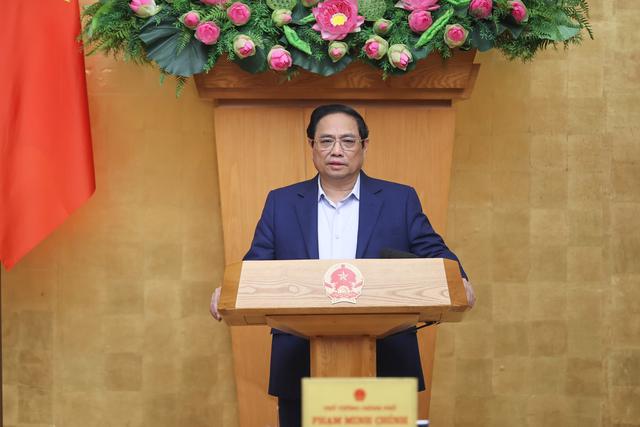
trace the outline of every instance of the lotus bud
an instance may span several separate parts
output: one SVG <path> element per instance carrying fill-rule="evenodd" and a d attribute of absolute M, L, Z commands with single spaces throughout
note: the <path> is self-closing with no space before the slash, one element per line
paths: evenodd
<path fill-rule="evenodd" d="M 368 58 L 378 60 L 382 58 L 386 53 L 388 49 L 388 42 L 384 39 L 379 36 L 372 36 L 364 43 L 363 49 Z"/>
<path fill-rule="evenodd" d="M 195 29 L 198 25 L 200 21 L 200 17 L 198 12 L 196 11 L 189 11 L 181 16 L 180 21 L 187 27 L 191 29 Z"/>
<path fill-rule="evenodd" d="M 255 43 L 248 35 L 240 34 L 234 38 L 233 45 L 233 49 L 235 54 L 242 59 L 255 55 L 256 51 Z"/>
<path fill-rule="evenodd" d="M 508 3 L 511 9 L 511 14 L 514 19 L 519 23 L 525 23 L 528 19 L 528 11 L 526 7 L 522 1 L 518 0 L 510 1 Z"/>
<path fill-rule="evenodd" d="M 285 71 L 293 65 L 293 61 L 290 52 L 286 50 L 283 46 L 279 45 L 274 45 L 271 49 L 268 54 L 267 59 L 268 64 L 271 69 L 277 71 Z"/>
<path fill-rule="evenodd" d="M 141 18 L 147 18 L 154 15 L 158 13 L 160 9 L 160 6 L 157 6 L 154 0 L 133 0 L 128 4 L 135 15 Z"/>
<path fill-rule="evenodd" d="M 387 54 L 390 64 L 394 67 L 402 70 L 406 70 L 408 65 L 413 61 L 412 55 L 410 51 L 406 45 L 402 44 L 395 44 L 389 47 Z"/>
<path fill-rule="evenodd" d="M 277 9 L 273 11 L 271 18 L 276 26 L 281 27 L 290 23 L 292 19 L 292 11 L 285 9 Z"/>
<path fill-rule="evenodd" d="M 328 54 L 334 63 L 341 59 L 347 54 L 348 50 L 348 46 L 345 42 L 333 41 L 328 45 Z"/>
<path fill-rule="evenodd" d="M 393 25 L 393 22 L 389 20 L 385 19 L 379 19 L 374 22 L 373 27 L 374 32 L 378 35 L 381 36 L 388 34 Z"/>
<path fill-rule="evenodd" d="M 445 27 L 444 38 L 445 43 L 451 48 L 462 46 L 466 42 L 468 35 L 468 31 L 464 27 L 459 24 L 455 24 L 451 25 L 448 25 Z"/>

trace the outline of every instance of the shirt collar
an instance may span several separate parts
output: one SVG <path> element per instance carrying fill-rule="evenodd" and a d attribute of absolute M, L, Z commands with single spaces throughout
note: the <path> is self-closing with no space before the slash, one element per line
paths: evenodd
<path fill-rule="evenodd" d="M 341 200 L 341 202 L 346 200 L 353 195 L 358 201 L 360 197 L 360 173 L 359 173 L 356 181 L 353 188 L 350 193 Z M 323 197 L 328 200 L 328 199 L 321 185 L 319 174 L 317 179 L 318 185 L 318 203 Z"/>

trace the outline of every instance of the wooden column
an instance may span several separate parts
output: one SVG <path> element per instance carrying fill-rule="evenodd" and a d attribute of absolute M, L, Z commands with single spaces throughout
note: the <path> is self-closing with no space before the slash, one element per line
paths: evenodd
<path fill-rule="evenodd" d="M 312 377 L 347 377 L 351 376 L 372 377 L 376 377 L 376 337 L 361 336 L 359 337 L 312 337 L 310 340 L 310 347 L 311 355 L 310 360 Z M 346 366 L 345 361 L 350 364 Z"/>
<path fill-rule="evenodd" d="M 445 63 L 435 55 L 420 63 L 411 74 L 382 80 L 378 70 L 361 63 L 353 64 L 340 74 L 327 78 L 304 72 L 290 82 L 282 82 L 282 76 L 275 73 L 247 74 L 231 63 L 218 63 L 211 74 L 195 76 L 201 98 L 214 100 L 215 138 L 219 175 L 225 261 L 227 265 L 240 261 L 248 249 L 268 191 L 312 177 L 316 172 L 311 161 L 311 153 L 306 144 L 305 131 L 309 116 L 314 107 L 323 103 L 340 102 L 352 105 L 362 113 L 370 129 L 370 144 L 363 169 L 373 177 L 405 183 L 416 188 L 424 209 L 436 230 L 444 235 L 446 221 L 455 125 L 453 101 L 468 98 L 480 67 L 473 63 L 475 52 L 456 52 L 455 56 Z M 276 399 L 267 395 L 270 342 L 269 328 L 264 326 L 235 328 L 231 330 L 241 427 L 277 426 Z M 419 335 L 422 363 L 428 390 L 420 395 L 420 418 L 427 418 L 435 343 L 435 328 L 424 328 Z"/>

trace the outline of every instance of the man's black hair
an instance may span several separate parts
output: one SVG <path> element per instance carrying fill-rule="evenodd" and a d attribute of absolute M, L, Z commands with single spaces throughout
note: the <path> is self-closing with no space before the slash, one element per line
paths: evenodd
<path fill-rule="evenodd" d="M 307 137 L 312 140 L 314 139 L 318 122 L 327 115 L 339 113 L 347 114 L 356 120 L 360 139 L 364 140 L 368 138 L 369 130 L 363 118 L 355 109 L 343 104 L 329 104 L 325 105 L 322 105 L 315 108 L 311 115 L 307 130 Z"/>

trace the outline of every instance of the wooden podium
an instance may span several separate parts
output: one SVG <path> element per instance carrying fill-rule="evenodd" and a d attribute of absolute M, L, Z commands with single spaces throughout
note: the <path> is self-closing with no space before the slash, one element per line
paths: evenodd
<path fill-rule="evenodd" d="M 322 77 L 303 71 L 293 80 L 283 82 L 283 76 L 273 72 L 253 75 L 241 71 L 235 64 L 219 61 L 212 73 L 195 76 L 200 98 L 212 101 L 215 138 L 215 155 L 218 166 L 219 197 L 224 246 L 225 266 L 241 261 L 249 246 L 268 191 L 313 177 L 316 173 L 306 141 L 305 129 L 311 112 L 320 103 L 343 102 L 356 108 L 364 117 L 370 129 L 370 142 L 364 167 L 369 176 L 403 183 L 414 187 L 435 230 L 444 236 L 446 231 L 451 166 L 455 133 L 455 109 L 452 102 L 470 97 L 480 66 L 474 63 L 475 51 L 458 51 L 445 62 L 435 54 L 418 63 L 415 70 L 402 77 L 381 78 L 380 71 L 362 63 L 353 63 L 342 72 L 330 77 Z M 270 347 L 269 327 L 261 322 L 254 326 L 232 327 L 231 333 L 240 427 L 273 427 L 277 425 L 276 399 L 266 394 L 269 368 L 268 352 Z M 419 394 L 420 418 L 428 418 L 431 384 L 437 327 L 420 329 L 418 337 L 427 390 Z"/>
<path fill-rule="evenodd" d="M 358 259 L 346 260 L 245 261 L 226 268 L 219 309 L 225 321 L 232 326 L 266 325 L 310 339 L 311 361 L 311 375 L 315 377 L 355 377 L 376 375 L 376 340 L 411 327 L 420 322 L 437 322 L 458 321 L 469 306 L 457 262 L 444 259 Z M 346 265 L 356 267 L 362 276 L 362 290 L 355 302 L 332 302 L 326 291 L 326 271 Z"/>

